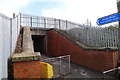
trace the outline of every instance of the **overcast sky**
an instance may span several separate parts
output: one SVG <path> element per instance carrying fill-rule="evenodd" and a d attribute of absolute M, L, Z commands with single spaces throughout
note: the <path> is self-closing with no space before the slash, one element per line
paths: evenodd
<path fill-rule="evenodd" d="M 98 18 L 112 14 L 117 12 L 117 3 L 116 5 L 117 0 L 0 0 L 0 13 L 2 13 L 10 17 L 12 17 L 13 12 L 14 13 L 18 14 L 19 12 L 24 13 L 40 16 L 42 16 L 58 18 L 71 21 L 74 22 L 81 23 L 81 24 L 86 22 L 87 19 L 92 22 L 92 25 L 96 26 L 96 22 Z"/>

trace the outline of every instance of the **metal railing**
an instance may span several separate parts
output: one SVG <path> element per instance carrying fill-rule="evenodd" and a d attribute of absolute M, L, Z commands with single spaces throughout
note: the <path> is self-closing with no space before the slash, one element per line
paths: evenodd
<path fill-rule="evenodd" d="M 120 67 L 112 69 L 111 69 L 103 72 L 103 80 L 109 80 L 107 79 L 114 80 L 120 80 L 118 79 L 119 75 L 117 74 L 119 70 L 118 71 L 119 68 Z M 113 74 L 114 74 L 114 75 L 113 76 Z"/>
<path fill-rule="evenodd" d="M 67 56 L 62 56 L 51 58 L 44 59 L 39 61 L 41 62 L 45 62 L 50 64 L 51 66 L 52 64 L 53 70 L 53 74 L 54 74 L 53 78 L 57 78 L 61 76 L 62 75 L 63 75 L 67 74 L 71 72 L 70 58 L 70 55 L 65 55 Z"/>
<path fill-rule="evenodd" d="M 76 23 L 65 20 L 53 18 L 43 17 L 29 15 L 25 14 L 21 14 L 21 26 L 39 27 L 42 28 L 56 28 L 61 30 L 65 30 L 68 33 L 76 37 L 77 38 L 83 43 L 89 46 L 96 47 L 116 47 L 117 49 L 118 45 L 118 29 L 116 28 L 106 28 L 108 27 L 104 28 L 96 27 L 91 27 L 87 25 L 83 25 Z"/>

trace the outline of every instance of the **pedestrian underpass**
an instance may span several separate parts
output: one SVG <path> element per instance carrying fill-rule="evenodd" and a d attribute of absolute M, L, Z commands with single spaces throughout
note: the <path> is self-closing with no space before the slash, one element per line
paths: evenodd
<path fill-rule="evenodd" d="M 50 18 L 39 18 L 35 16 L 30 16 L 23 14 L 19 14 L 16 18 L 12 19 L 12 23 L 11 20 L 7 19 L 12 24 L 12 28 L 11 31 L 7 31 L 10 33 L 10 37 L 9 37 L 11 41 L 8 40 L 8 42 L 12 42 L 13 43 L 9 44 L 11 51 L 15 54 L 11 54 L 10 59 L 12 63 L 11 67 L 8 69 L 13 69 L 8 71 L 11 72 L 13 76 L 13 78 L 40 78 L 40 63 L 39 65 L 40 60 L 46 60 L 50 58 L 54 58 L 63 56 L 70 55 L 71 67 L 71 74 L 61 75 L 61 77 L 68 78 L 82 78 L 84 75 L 84 78 L 99 78 L 97 77 L 103 78 L 116 77 L 115 75 L 118 65 L 118 49 L 116 48 L 117 44 L 116 41 L 117 31 L 115 30 L 113 31 L 107 28 L 103 29 L 99 29 L 93 28 L 83 27 L 80 25 L 71 22 L 58 19 Z M 98 35 L 100 30 L 104 32 L 105 35 L 101 36 Z M 61 62 L 56 60 L 57 61 L 52 63 L 58 66 L 58 62 Z M 15 42 L 17 40 L 17 45 L 15 50 L 14 52 Z M 19 34 L 20 27 L 21 28 L 23 28 L 21 32 L 21 34 Z M 67 66 L 64 64 L 62 69 L 64 70 L 63 68 Z M 106 36 L 109 35 L 110 37 L 109 36 L 106 40 Z M 115 31 L 114 37 L 112 37 L 112 36 Z M 104 45 L 103 41 L 107 42 Z M 90 36 L 94 36 L 95 37 L 90 38 Z M 93 31 L 94 32 L 96 33 L 94 35 Z M 15 22 L 17 24 L 13 24 Z M 18 41 L 17 38 L 17 36 L 18 37 Z M 13 33 L 15 32 L 16 34 Z M 107 74 L 105 73 L 108 72 Z"/>
<path fill-rule="evenodd" d="M 103 74 L 103 72 L 98 70 L 101 68 L 97 69 L 101 66 L 97 66 L 90 61 L 85 63 L 83 60 L 84 64 L 80 64 L 82 63 L 78 61 L 81 60 L 82 60 L 82 57 L 87 56 L 87 53 L 85 52 L 84 51 L 84 55 L 79 56 L 74 54 L 77 52 L 80 54 L 82 54 L 79 50 L 74 52 L 71 50 L 73 49 L 77 50 L 75 46 L 81 50 L 81 45 L 79 45 L 72 41 L 71 39 L 73 39 L 72 36 L 67 37 L 65 37 L 69 35 L 65 33 L 64 32 L 52 29 L 46 30 L 41 29 L 44 31 L 45 35 L 35 34 L 37 35 L 33 34 L 32 30 L 33 31 L 37 33 L 40 33 L 38 32 L 42 30 L 40 29 L 41 28 L 35 29 L 31 28 L 30 30 L 31 30 L 30 32 L 32 36 L 31 37 L 33 44 L 34 52 L 40 52 L 41 56 L 40 60 L 41 62 L 45 62 L 51 64 L 53 66 L 53 70 L 54 74 L 53 78 L 105 78 L 115 78 L 116 74 L 115 75 L 116 71 L 111 72 L 107 74 Z M 60 56 L 64 56 L 65 57 L 66 55 L 70 55 L 71 58 L 67 57 L 69 58 L 65 59 Z M 100 63 L 101 64 L 97 64 L 100 65 L 105 69 L 104 65 Z M 89 63 L 92 64 L 90 65 L 95 65 L 95 66 L 95 67 L 90 66 Z M 98 52 L 102 52 L 100 50 L 103 50 L 105 49 L 100 49 L 99 51 L 96 52 Z M 105 52 L 107 53 L 108 51 L 103 51 L 105 55 Z M 81 57 L 79 58 L 81 59 L 77 60 L 78 58 L 76 57 Z M 56 40 L 52 42 L 51 42 L 52 40 Z M 86 60 L 87 57 L 83 59 Z M 71 66 L 70 63 L 70 62 L 67 61 L 71 61 Z M 72 48 L 71 46 L 70 44 L 72 44 Z M 86 64 L 87 66 L 83 66 Z M 88 53 L 89 56 L 90 53 Z M 92 53 L 94 50 L 93 48 L 93 50 Z M 98 68 L 94 68 L 96 67 L 97 67 Z M 93 56 L 92 54 L 91 56 Z M 94 52 L 95 53 L 96 51 Z M 112 52 L 111 53 L 112 55 Z M 102 59 L 102 56 L 101 57 Z"/>
<path fill-rule="evenodd" d="M 45 36 L 37 35 L 32 35 L 32 37 L 34 48 L 34 52 L 38 52 L 45 53 L 46 48 L 45 45 Z"/>

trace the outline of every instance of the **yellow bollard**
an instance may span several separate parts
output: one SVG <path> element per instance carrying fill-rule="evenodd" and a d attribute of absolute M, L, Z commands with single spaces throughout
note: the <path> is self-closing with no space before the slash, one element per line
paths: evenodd
<path fill-rule="evenodd" d="M 40 62 L 40 72 L 41 76 L 40 74 L 41 78 L 52 78 L 53 76 L 53 67 L 49 64 L 44 62 Z"/>

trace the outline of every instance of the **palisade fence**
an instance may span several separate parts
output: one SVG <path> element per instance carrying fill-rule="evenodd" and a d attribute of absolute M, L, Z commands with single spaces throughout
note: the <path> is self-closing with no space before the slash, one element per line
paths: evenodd
<path fill-rule="evenodd" d="M 118 46 L 118 29 L 114 27 L 115 28 L 109 27 L 102 28 L 100 27 L 92 27 L 85 25 L 83 25 L 75 23 L 65 20 L 58 19 L 54 18 L 42 17 L 29 15 L 25 14 L 21 14 L 21 26 L 39 27 L 42 28 L 55 28 L 65 31 L 70 34 L 74 36 L 83 43 L 87 45 L 87 46 L 96 47 L 106 47 L 117 48 Z"/>
<path fill-rule="evenodd" d="M 12 56 L 13 53 L 15 49 L 16 45 L 17 38 L 20 30 L 20 15 L 19 15 L 15 18 L 10 18 L 0 13 L 0 79 L 5 78 L 9 77 L 8 76 L 8 60 L 10 56 Z"/>

